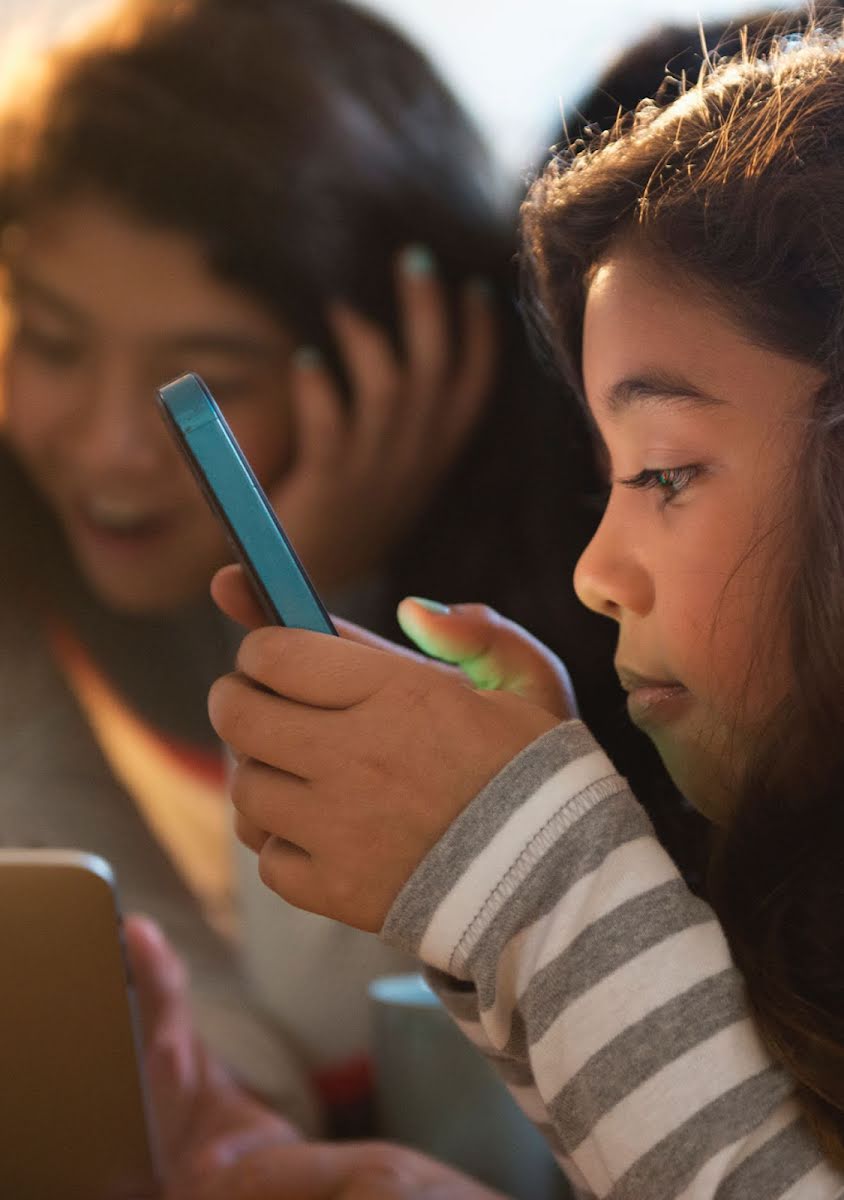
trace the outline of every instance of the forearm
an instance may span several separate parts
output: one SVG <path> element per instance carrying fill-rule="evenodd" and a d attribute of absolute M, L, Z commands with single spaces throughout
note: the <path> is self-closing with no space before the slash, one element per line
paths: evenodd
<path fill-rule="evenodd" d="M 796 1111 L 789 1078 L 771 1063 L 752 1026 L 743 984 L 713 912 L 690 893 L 658 843 L 643 811 L 583 726 L 572 721 L 545 735 L 519 756 L 472 802 L 418 869 L 394 905 L 382 935 L 413 952 L 432 968 L 432 981 L 467 1035 L 492 1057 L 528 1114 L 546 1130 L 571 1177 L 597 1195 L 650 1197 L 779 1196 L 811 1170 L 826 1170 Z M 843 1184 L 829 1181 L 793 1195 L 836 1196 Z"/>

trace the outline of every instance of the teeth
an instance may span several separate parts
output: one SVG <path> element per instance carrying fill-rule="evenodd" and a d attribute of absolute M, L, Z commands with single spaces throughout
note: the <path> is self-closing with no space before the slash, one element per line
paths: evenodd
<path fill-rule="evenodd" d="M 111 499 L 96 498 L 88 501 L 85 506 L 89 517 L 98 523 L 116 529 L 125 529 L 134 528 L 155 519 L 156 514 L 146 508 L 141 508 L 135 504 Z"/>

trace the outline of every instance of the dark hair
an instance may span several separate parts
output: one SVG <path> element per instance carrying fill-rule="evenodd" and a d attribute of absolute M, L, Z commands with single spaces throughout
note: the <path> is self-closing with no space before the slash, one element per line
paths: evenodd
<path fill-rule="evenodd" d="M 0 125 L 0 221 L 5 226 L 78 193 L 95 192 L 147 223 L 184 232 L 200 242 L 215 273 L 258 298 L 302 343 L 319 345 L 339 368 L 326 321 L 327 302 L 340 298 L 396 335 L 395 253 L 412 241 L 429 246 L 452 297 L 467 278 L 484 277 L 504 296 L 511 289 L 513 227 L 499 210 L 485 149 L 465 114 L 422 55 L 379 18 L 335 0 L 131 0 L 88 36 L 48 55 L 42 85 L 11 105 Z M 392 557 L 391 570 L 437 577 L 437 564 L 444 556 L 452 567 L 474 562 L 481 578 L 498 568 L 488 555 L 478 564 L 477 533 L 495 522 L 484 514 L 477 493 L 493 500 L 496 474 L 518 520 L 538 488 L 526 486 L 522 498 L 509 480 L 527 475 L 519 447 L 529 448 L 545 421 L 558 427 L 562 421 L 548 389 L 533 402 L 534 382 L 515 311 L 501 303 L 503 361 L 510 366 L 479 427 L 474 443 L 442 494 L 450 496 L 451 523 L 438 529 L 439 553 L 428 543 L 429 513 Z"/>
<path fill-rule="evenodd" d="M 761 1031 L 772 1051 L 797 1078 L 805 1108 L 831 1159 L 844 1165 L 844 670 L 844 47 L 816 31 L 774 44 L 767 58 L 749 54 L 710 70 L 701 83 L 663 110 L 648 104 L 570 158 L 558 160 L 537 183 L 524 207 L 525 275 L 538 322 L 553 346 L 565 376 L 581 392 L 580 361 L 584 299 L 590 272 L 620 238 L 631 238 L 688 276 L 758 342 L 822 368 L 827 381 L 815 398 L 793 495 L 794 546 L 783 616 L 790 622 L 791 691 L 755 750 L 713 864 L 712 895 L 746 982 Z"/>
<path fill-rule="evenodd" d="M 634 110 L 641 101 L 648 100 L 661 107 L 669 103 L 685 89 L 697 82 L 702 72 L 721 59 L 730 59 L 740 53 L 743 45 L 751 44 L 757 54 L 782 34 L 793 34 L 807 28 L 814 18 L 808 7 L 784 10 L 760 10 L 741 16 L 686 25 L 658 25 L 618 56 L 603 73 L 595 85 L 573 105 L 566 115 L 563 136 L 558 140 L 569 145 L 588 132 L 606 131 L 614 125 L 619 116 Z M 824 6 L 830 14 L 841 6 L 831 0 Z"/>
<path fill-rule="evenodd" d="M 331 0 L 186 0 L 182 3 L 131 0 L 85 38 L 49 55 L 43 85 L 8 111 L 2 132 L 1 198 L 3 222 L 80 189 L 93 189 L 149 222 L 187 232 L 201 241 L 216 272 L 260 297 L 304 342 L 326 342 L 325 297 L 341 296 L 383 325 L 394 324 L 393 265 L 395 252 L 412 240 L 430 245 L 448 281 L 506 270 L 507 249 L 485 150 L 465 114 L 421 54 L 386 24 L 356 8 Z"/>

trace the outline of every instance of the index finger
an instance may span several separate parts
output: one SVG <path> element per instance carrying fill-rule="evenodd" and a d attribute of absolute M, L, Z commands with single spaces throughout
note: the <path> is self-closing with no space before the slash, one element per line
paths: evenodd
<path fill-rule="evenodd" d="M 264 627 L 247 634 L 239 648 L 236 664 L 238 671 L 263 688 L 295 703 L 326 709 L 346 709 L 361 703 L 401 669 L 425 669 L 380 649 L 330 635 L 280 627 Z"/>

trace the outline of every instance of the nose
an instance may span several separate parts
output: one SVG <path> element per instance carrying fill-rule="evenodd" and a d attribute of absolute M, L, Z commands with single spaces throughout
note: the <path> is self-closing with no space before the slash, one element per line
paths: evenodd
<path fill-rule="evenodd" d="M 80 459 L 87 470 L 100 475 L 113 471 L 138 475 L 154 473 L 169 457 L 170 448 L 151 388 L 147 380 L 135 373 L 128 364 L 110 360 L 98 364 L 96 370 L 90 372 L 87 386 L 91 389 L 82 404 L 85 418 L 77 428 Z"/>
<path fill-rule="evenodd" d="M 618 504 L 612 495 L 597 530 L 578 561 L 574 573 L 574 587 L 579 600 L 591 610 L 620 622 L 625 611 L 640 617 L 646 616 L 653 606 L 654 598 L 653 579 L 645 564 L 641 546 L 631 522 L 625 520 Z"/>

